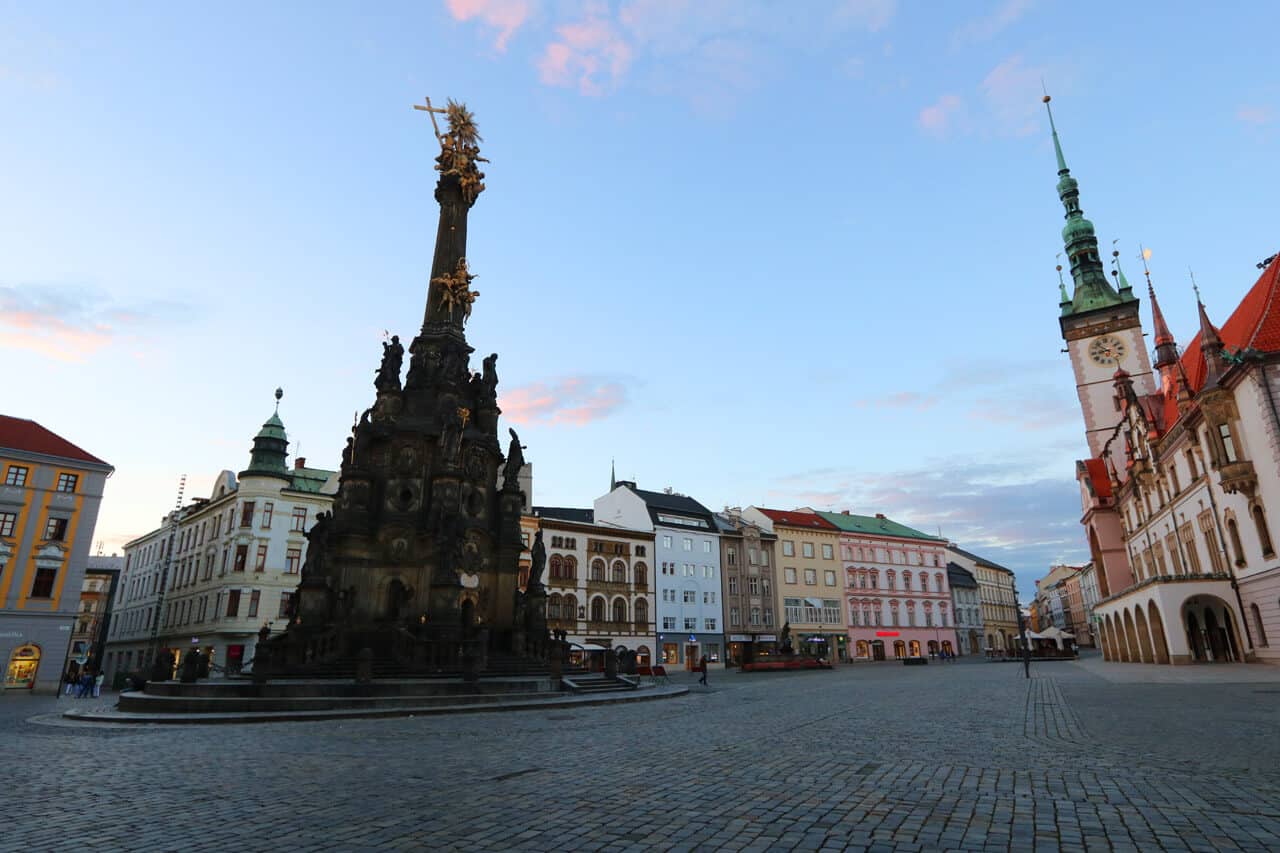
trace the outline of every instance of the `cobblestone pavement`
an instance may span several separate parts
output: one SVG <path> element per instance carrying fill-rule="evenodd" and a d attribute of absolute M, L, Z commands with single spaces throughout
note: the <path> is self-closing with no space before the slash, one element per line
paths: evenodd
<path fill-rule="evenodd" d="M 540 712 L 237 726 L 108 727 L 30 722 L 75 700 L 26 697 L 0 697 L 0 743 L 4 743 L 7 820 L 0 832 L 0 850 L 66 850 L 88 841 L 96 850 L 746 850 L 1279 850 L 1280 846 L 1280 681 L 1152 683 L 1103 679 L 1088 662 L 1037 664 L 1026 681 L 1021 666 L 980 662 L 907 668 L 892 663 L 851 665 L 831 672 L 712 674 L 710 687 L 670 701 Z"/>

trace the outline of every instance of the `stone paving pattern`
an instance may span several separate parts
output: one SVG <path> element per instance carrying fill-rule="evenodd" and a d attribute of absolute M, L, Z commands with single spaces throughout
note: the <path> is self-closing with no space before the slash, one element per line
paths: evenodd
<path fill-rule="evenodd" d="M 711 685 L 674 700 L 542 712 L 233 726 L 131 727 L 61 723 L 54 713 L 76 700 L 21 696 L 0 697 L 0 735 L 5 757 L 9 809 L 0 850 L 67 850 L 89 841 L 95 850 L 461 850 L 756 851 L 791 850 L 1280 850 L 1280 671 L 1250 666 L 1238 682 L 1219 669 L 1205 685 L 1190 667 L 1173 682 L 1147 683 L 1136 665 L 1103 670 L 1089 661 L 1035 664 L 1028 682 L 1020 665 L 974 662 L 906 668 L 892 663 L 852 665 L 825 673 L 712 673 Z"/>

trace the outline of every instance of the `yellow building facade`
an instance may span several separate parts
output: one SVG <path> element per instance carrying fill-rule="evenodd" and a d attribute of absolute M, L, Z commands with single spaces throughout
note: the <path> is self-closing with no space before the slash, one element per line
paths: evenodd
<path fill-rule="evenodd" d="M 0 415 L 0 665 L 4 665 L 4 690 L 56 691 L 62 676 L 105 481 L 113 471 L 110 465 L 33 421 Z"/>

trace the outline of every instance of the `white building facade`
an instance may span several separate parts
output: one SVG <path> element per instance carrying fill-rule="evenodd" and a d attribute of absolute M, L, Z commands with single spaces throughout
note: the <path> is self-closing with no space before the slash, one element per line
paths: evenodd
<path fill-rule="evenodd" d="M 658 663 L 694 669 L 704 656 L 711 667 L 724 666 L 724 623 L 721 590 L 721 550 L 718 530 L 711 511 L 694 499 L 671 492 L 654 492 L 638 489 L 633 482 L 619 481 L 611 492 L 595 501 L 594 517 L 597 524 L 654 533 L 653 562 L 656 573 L 656 597 Z"/>
<path fill-rule="evenodd" d="M 300 457 L 291 469 L 285 466 L 287 440 L 278 415 L 272 415 L 256 438 L 249 468 L 237 475 L 225 469 L 216 478 L 211 494 L 167 515 L 159 528 L 129 542 L 124 548 L 125 569 L 107 642 L 103 668 L 110 680 L 116 672 L 148 671 L 157 653 L 170 653 L 176 665 L 188 651 L 197 648 L 210 655 L 215 668 L 234 673 L 250 664 L 261 629 L 281 630 L 291 616 L 290 600 L 298 585 L 306 547 L 305 533 L 320 512 L 330 510 L 337 487 L 337 471 L 308 468 Z"/>

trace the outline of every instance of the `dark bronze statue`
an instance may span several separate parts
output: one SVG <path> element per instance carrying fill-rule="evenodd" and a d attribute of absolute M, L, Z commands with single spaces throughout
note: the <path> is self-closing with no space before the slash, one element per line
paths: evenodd
<path fill-rule="evenodd" d="M 513 428 L 508 428 L 511 438 L 504 470 L 504 490 L 513 491 L 519 488 L 519 474 L 524 464 L 523 448 L 518 435 Z"/>
<path fill-rule="evenodd" d="M 308 541 L 307 551 L 301 574 L 306 577 L 323 575 L 324 560 L 332 513 L 323 511 L 317 514 L 316 521 L 305 534 Z"/>
<path fill-rule="evenodd" d="M 404 349 L 399 340 L 398 336 L 393 335 L 390 343 L 384 342 L 382 361 L 375 380 L 375 387 L 380 390 L 401 390 L 400 372 L 404 353 Z"/>
<path fill-rule="evenodd" d="M 531 566 L 526 589 L 536 590 L 542 587 L 541 578 L 546 564 L 546 550 L 543 540 L 543 532 L 540 528 L 536 533 L 532 549 Z"/>

